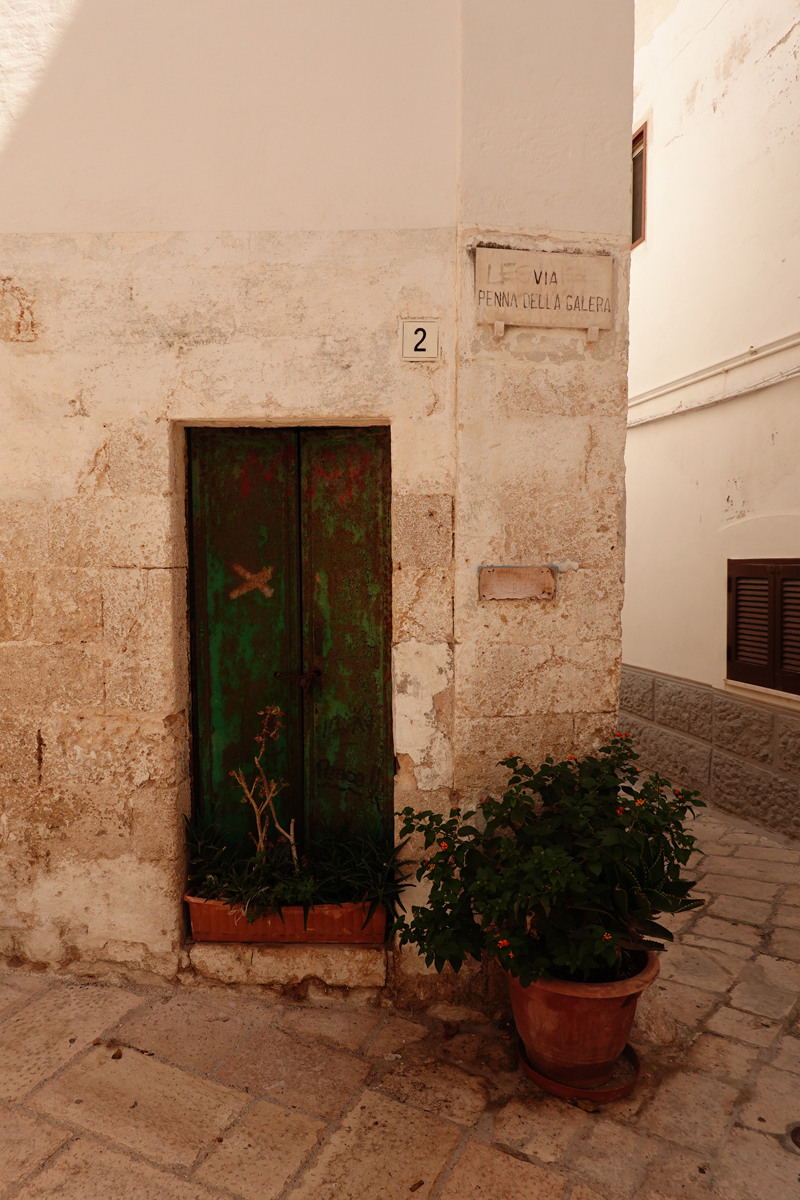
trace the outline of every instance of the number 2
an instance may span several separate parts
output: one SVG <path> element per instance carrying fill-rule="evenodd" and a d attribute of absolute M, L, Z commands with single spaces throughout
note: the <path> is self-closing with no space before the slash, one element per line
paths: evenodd
<path fill-rule="evenodd" d="M 426 336 L 426 330 L 422 327 L 415 329 L 414 336 L 420 335 L 419 339 L 413 347 L 414 351 L 424 353 L 427 351 L 423 346 Z"/>

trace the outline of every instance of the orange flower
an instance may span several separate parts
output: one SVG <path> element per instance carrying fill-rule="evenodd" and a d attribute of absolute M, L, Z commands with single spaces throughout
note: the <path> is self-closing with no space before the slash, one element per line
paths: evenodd
<path fill-rule="evenodd" d="M 606 932 L 603 934 L 604 940 L 612 940 L 612 936 L 610 933 Z"/>
<path fill-rule="evenodd" d="M 446 850 L 449 848 L 449 844 L 446 842 L 439 843 L 442 850 Z"/>
<path fill-rule="evenodd" d="M 509 958 L 512 958 L 512 960 L 514 956 L 513 952 L 509 951 Z"/>
<path fill-rule="evenodd" d="M 636 806 L 639 807 L 643 806 L 645 802 L 643 799 L 640 799 L 636 801 Z"/>
<path fill-rule="evenodd" d="M 501 947 L 506 947 L 510 944 L 509 943 L 507 939 L 503 939 L 498 941 L 498 946 Z"/>
<path fill-rule="evenodd" d="M 624 808 L 620 806 L 616 810 L 618 815 L 623 815 L 624 813 Z"/>

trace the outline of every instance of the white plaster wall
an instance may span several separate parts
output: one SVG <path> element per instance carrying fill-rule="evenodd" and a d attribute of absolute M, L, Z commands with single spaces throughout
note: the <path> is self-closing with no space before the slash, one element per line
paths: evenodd
<path fill-rule="evenodd" d="M 626 0 L 558 0 L 558 4 L 524 0 L 463 0 L 462 117 L 462 172 L 459 201 L 460 218 L 464 224 L 519 231 L 626 235 L 630 225 L 629 149 L 618 134 L 630 114 L 629 79 L 633 37 L 633 5 Z"/>
<path fill-rule="evenodd" d="M 766 344 L 800 333 L 800 214 L 795 195 L 800 169 L 800 13 L 795 0 L 777 0 L 766 7 L 751 0 L 637 0 L 634 129 L 648 120 L 647 239 L 631 253 L 631 397 Z M 625 663 L 721 687 L 726 669 L 726 559 L 757 556 L 800 557 L 798 470 L 800 347 L 788 344 L 784 349 L 632 406 L 626 454 L 628 521 L 623 653 Z M 795 377 L 754 391 L 754 385 L 782 374 Z M 752 389 L 738 399 L 712 403 L 740 389 Z"/>
<path fill-rule="evenodd" d="M 402 7 L 387 0 L 215 0 L 81 0 L 75 5 L 42 73 L 30 68 L 31 22 L 6 50 L 11 69 L 20 64 L 10 102 L 17 109 L 19 92 L 38 74 L 38 80 L 8 136 L 0 164 L 0 228 L 10 231 L 233 230 L 311 230 L 425 228 L 453 225 L 457 152 L 459 5 L 456 0 L 404 0 Z M 40 25 L 52 19 L 46 5 L 40 5 Z"/>
<path fill-rule="evenodd" d="M 800 223 L 797 218 L 796 180 L 800 177 L 800 16 L 796 0 L 727 0 L 636 0 L 637 39 L 633 128 L 648 122 L 647 221 L 645 241 L 633 251 L 631 265 L 630 391 L 633 396 L 757 347 L 800 331 Z"/>
<path fill-rule="evenodd" d="M 625 663 L 719 687 L 725 678 L 727 619 L 727 558 L 800 557 L 800 381 L 793 380 L 719 406 L 649 423 L 630 432 L 627 455 L 628 537 L 626 596 L 623 618 Z"/>

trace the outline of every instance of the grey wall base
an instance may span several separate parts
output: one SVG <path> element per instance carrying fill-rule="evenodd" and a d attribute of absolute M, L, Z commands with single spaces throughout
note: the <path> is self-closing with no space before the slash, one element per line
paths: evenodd
<path fill-rule="evenodd" d="M 622 666 L 619 729 L 631 734 L 642 767 L 664 774 L 674 786 L 687 786 L 700 790 L 703 798 L 721 809 L 800 839 L 800 718 L 767 703 L 744 702 L 712 688 L 638 669 Z"/>

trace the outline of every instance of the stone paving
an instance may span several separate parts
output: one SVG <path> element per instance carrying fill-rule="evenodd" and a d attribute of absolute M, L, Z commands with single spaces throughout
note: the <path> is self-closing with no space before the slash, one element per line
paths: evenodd
<path fill-rule="evenodd" d="M 642 1078 L 629 1099 L 594 1110 L 553 1099 L 532 1086 L 517 1068 L 512 1032 L 471 1010 L 438 1003 L 424 1012 L 397 1011 L 369 991 L 338 1001 L 322 995 L 299 1002 L 260 989 L 142 983 L 118 973 L 116 982 L 87 982 L 67 973 L 6 969 L 0 975 L 0 1197 L 45 1200 L 209 1200 L 213 1197 L 285 1200 L 507 1200 L 800 1200 L 800 1151 L 786 1134 L 800 1119 L 800 845 L 708 810 L 696 822 L 702 853 L 691 866 L 708 905 L 674 922 L 677 941 L 662 957 L 662 974 L 641 1008 L 634 1039 L 646 1057 Z"/>

